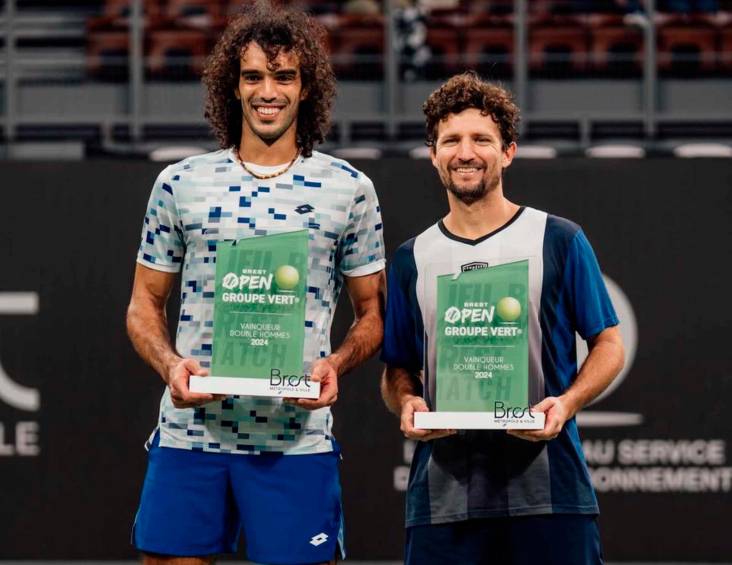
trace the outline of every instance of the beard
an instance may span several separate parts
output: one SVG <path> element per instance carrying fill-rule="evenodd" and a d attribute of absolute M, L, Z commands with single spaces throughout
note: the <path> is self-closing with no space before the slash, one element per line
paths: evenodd
<path fill-rule="evenodd" d="M 496 174 L 492 172 L 488 178 L 484 177 L 480 179 L 477 183 L 471 186 L 465 186 L 459 187 L 453 181 L 449 171 L 445 175 L 441 175 L 445 188 L 463 203 L 469 206 L 483 198 L 499 186 L 501 177 L 500 173 Z"/>
<path fill-rule="evenodd" d="M 268 146 L 273 144 L 289 130 L 296 121 L 298 116 L 297 112 L 293 112 L 280 126 L 274 129 L 263 127 L 257 122 L 255 118 L 251 116 L 247 113 L 247 109 L 242 107 L 242 119 L 248 126 L 250 130 Z"/>
<path fill-rule="evenodd" d="M 248 121 L 251 131 L 267 145 L 271 145 L 275 142 L 287 132 L 295 121 L 297 116 L 293 116 L 290 120 L 277 129 L 269 130 L 261 128 L 256 124 Z"/>

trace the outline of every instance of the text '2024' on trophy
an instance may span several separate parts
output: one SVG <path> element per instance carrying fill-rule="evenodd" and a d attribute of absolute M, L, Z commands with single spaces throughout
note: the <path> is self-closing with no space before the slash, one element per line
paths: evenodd
<path fill-rule="evenodd" d="M 425 335 L 427 371 L 434 370 L 434 386 L 425 385 L 425 395 L 431 412 L 415 412 L 414 421 L 415 428 L 430 429 L 543 429 L 545 415 L 529 410 L 529 259 L 492 266 L 480 261 L 464 267 L 457 273 L 441 274 L 430 277 L 427 283 L 436 285 L 436 306 L 434 323 L 429 326 L 434 335 Z"/>
<path fill-rule="evenodd" d="M 308 230 L 290 232 L 217 243 L 212 350 L 210 376 L 190 376 L 190 390 L 194 392 L 294 398 L 318 398 L 320 386 L 304 374 L 303 359 L 308 261 Z"/>

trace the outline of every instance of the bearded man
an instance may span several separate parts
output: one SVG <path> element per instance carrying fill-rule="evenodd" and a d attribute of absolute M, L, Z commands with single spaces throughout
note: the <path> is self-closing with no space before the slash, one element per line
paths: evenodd
<path fill-rule="evenodd" d="M 519 111 L 507 90 L 481 80 L 475 73 L 466 73 L 453 78 L 430 95 L 424 106 L 431 159 L 447 192 L 450 213 L 427 230 L 404 243 L 395 254 L 388 274 L 388 297 L 382 358 L 387 365 L 382 381 L 382 393 L 388 408 L 400 418 L 404 436 L 418 441 L 411 468 L 407 497 L 405 562 L 409 565 L 543 564 L 584 565 L 603 562 L 597 521 L 598 507 L 578 435 L 575 414 L 608 386 L 623 366 L 623 349 L 616 317 L 591 245 L 578 225 L 564 219 L 511 201 L 504 195 L 503 173 L 515 157 Z M 528 258 L 529 402 L 546 417 L 544 429 L 501 431 L 416 429 L 413 414 L 434 408 L 436 361 L 436 293 L 430 281 L 436 261 L 450 264 L 453 273 L 480 265 L 497 265 Z M 575 331 L 587 340 L 590 353 L 578 372 L 576 365 Z"/>

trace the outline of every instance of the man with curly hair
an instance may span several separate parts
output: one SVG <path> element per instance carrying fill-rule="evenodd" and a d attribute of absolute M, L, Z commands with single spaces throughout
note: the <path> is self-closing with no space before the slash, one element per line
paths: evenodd
<path fill-rule="evenodd" d="M 154 184 L 145 219 L 127 320 L 128 333 L 139 355 L 158 372 L 167 386 L 161 401 L 158 423 L 148 443 L 149 463 L 132 538 L 147 563 L 210 563 L 216 554 L 235 551 L 243 527 L 249 559 L 261 563 L 332 563 L 344 547 L 338 468 L 339 449 L 331 433 L 331 406 L 337 399 L 339 378 L 376 352 L 383 336 L 384 254 L 381 219 L 373 183 L 347 163 L 313 150 L 326 136 L 335 88 L 334 76 L 322 43 L 324 30 L 306 14 L 259 3 L 232 20 L 207 63 L 203 79 L 208 91 L 206 113 L 222 149 L 168 166 Z M 308 263 L 303 372 L 320 385 L 320 398 L 295 400 L 196 393 L 188 388 L 191 375 L 206 376 L 211 365 L 216 243 L 308 229 Z M 356 318 L 341 346 L 331 353 L 329 332 L 341 286 L 347 287 Z M 166 325 L 166 303 L 181 268 L 181 302 L 175 347 L 171 342 Z"/>
<path fill-rule="evenodd" d="M 406 564 L 417 565 L 459 563 L 463 565 L 494 563 L 585 565 L 603 562 L 597 523 L 598 506 L 583 456 L 574 415 L 608 386 L 623 366 L 623 350 L 614 311 L 592 248 L 579 226 L 567 220 L 507 200 L 503 188 L 503 173 L 515 157 L 519 111 L 507 90 L 483 81 L 475 73 L 466 73 L 453 78 L 430 95 L 424 106 L 431 159 L 447 192 L 449 212 L 441 221 L 402 245 L 393 258 L 388 278 L 388 298 L 382 359 L 388 364 L 382 379 L 382 393 L 387 406 L 400 418 L 404 436 L 418 442 L 414 453 L 407 495 Z M 532 431 L 431 430 L 414 428 L 414 412 L 429 410 L 435 397 L 436 338 L 436 285 L 431 282 L 435 276 L 519 260 L 529 260 L 529 399 L 534 411 L 545 413 L 545 428 Z M 575 331 L 588 341 L 590 354 L 578 372 L 576 365 Z"/>

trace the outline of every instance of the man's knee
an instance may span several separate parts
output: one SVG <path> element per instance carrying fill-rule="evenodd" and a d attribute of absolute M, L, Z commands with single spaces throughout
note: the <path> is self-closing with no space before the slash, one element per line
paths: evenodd
<path fill-rule="evenodd" d="M 161 555 L 156 554 L 142 553 L 142 559 L 143 565 L 209 565 L 213 563 L 216 558 L 213 556 L 205 556 L 185 557 Z"/>

